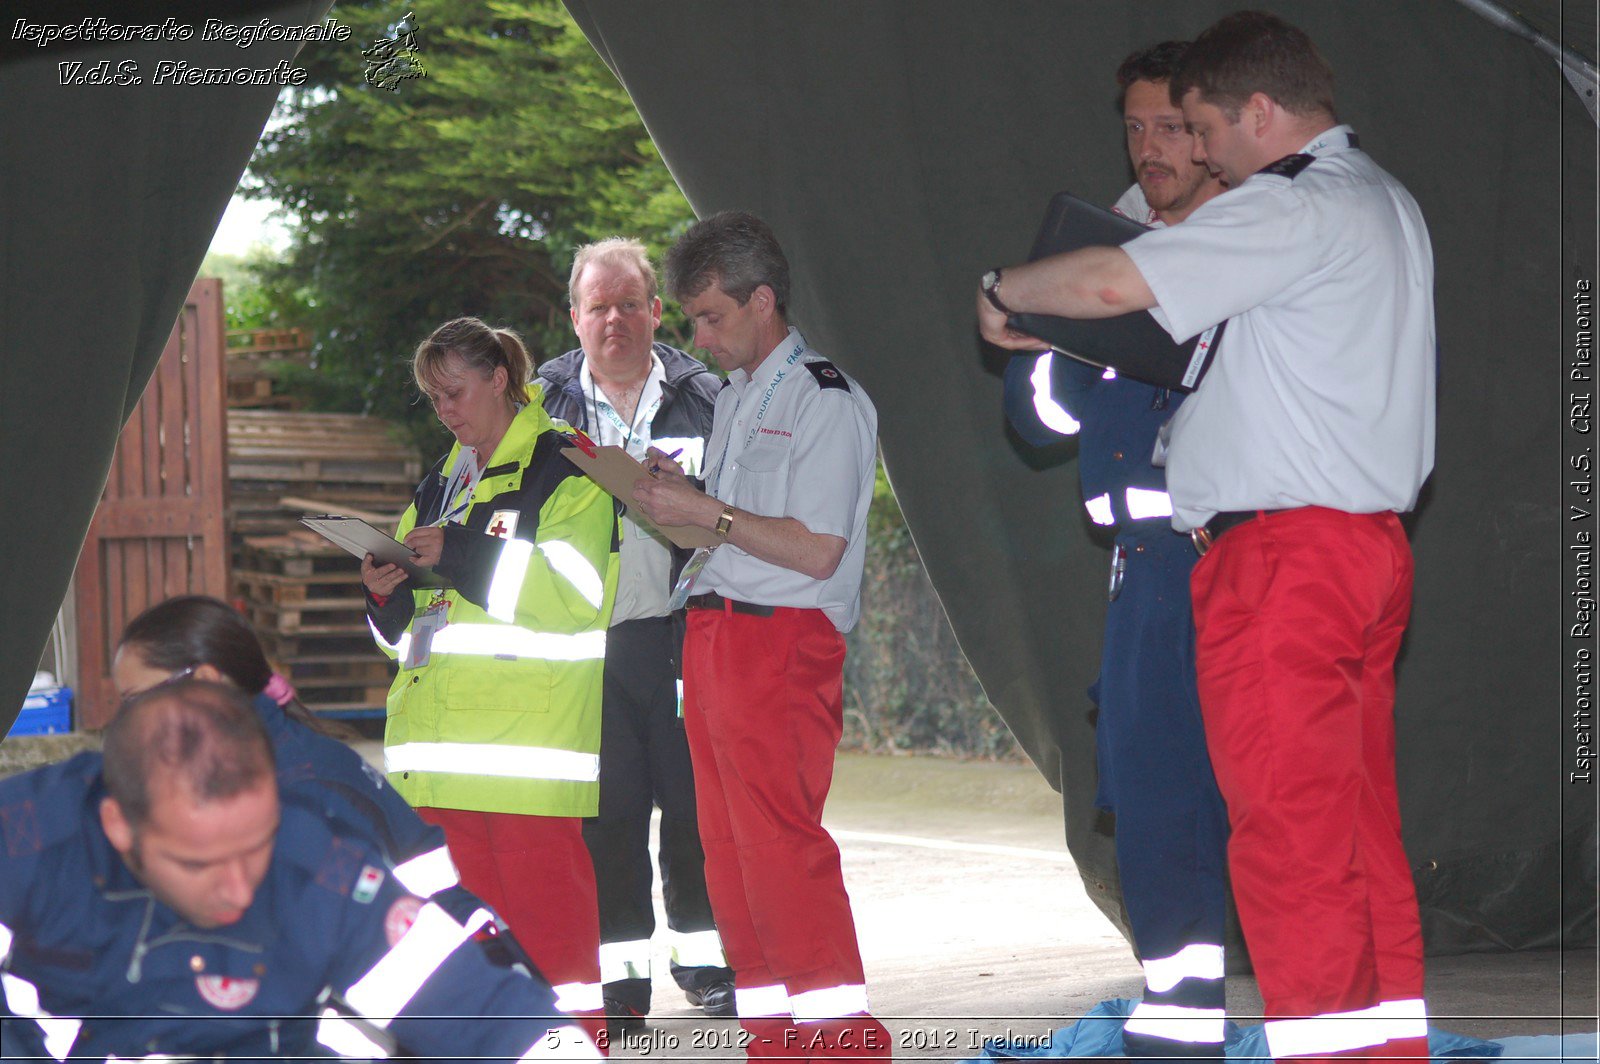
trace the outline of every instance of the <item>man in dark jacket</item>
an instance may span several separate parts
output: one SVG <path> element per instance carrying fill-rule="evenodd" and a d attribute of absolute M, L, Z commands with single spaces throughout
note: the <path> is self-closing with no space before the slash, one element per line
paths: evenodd
<path fill-rule="evenodd" d="M 652 525 L 627 514 L 622 517 L 621 575 L 607 643 L 603 700 L 599 816 L 585 822 L 584 835 L 596 868 L 601 924 L 600 963 L 606 1009 L 615 1030 L 640 1027 L 651 1006 L 651 938 L 654 928 L 648 836 L 652 806 L 662 808 L 660 863 L 670 937 L 672 974 L 691 1002 L 715 1017 L 735 1015 L 734 990 L 707 899 L 690 761 L 681 716 L 679 657 L 682 637 L 667 604 L 673 578 L 685 559 Z M 699 474 L 719 382 L 699 361 L 653 338 L 662 317 L 655 272 L 641 243 L 613 238 L 578 249 L 569 284 L 573 324 L 582 346 L 539 367 L 545 410 L 605 444 L 619 445 L 641 460 L 650 445 L 672 454 L 692 474 Z"/>

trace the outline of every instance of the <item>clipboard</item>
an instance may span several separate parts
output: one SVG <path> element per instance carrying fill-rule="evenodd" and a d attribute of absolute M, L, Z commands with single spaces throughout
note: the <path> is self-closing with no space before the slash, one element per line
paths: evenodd
<path fill-rule="evenodd" d="M 634 484 L 641 478 L 651 476 L 644 464 L 630 456 L 622 447 L 611 445 L 595 445 L 592 454 L 576 446 L 563 448 L 562 454 L 607 492 L 622 502 L 638 517 L 648 522 L 642 511 L 638 510 L 633 491 Z M 649 522 L 676 545 L 685 548 L 715 547 L 722 542 L 712 531 L 695 526 L 661 526 Z"/>
<path fill-rule="evenodd" d="M 413 552 L 401 542 L 363 520 L 353 517 L 333 515 L 305 515 L 300 523 L 360 559 L 370 552 L 378 563 L 397 563 L 417 586 L 425 588 L 448 588 L 453 586 L 433 569 L 419 566 L 413 561 Z"/>
<path fill-rule="evenodd" d="M 1034 313 L 1012 314 L 1007 320 L 1010 327 L 1046 342 L 1058 353 L 1161 387 L 1188 394 L 1198 387 L 1211 363 L 1211 357 L 1222 337 L 1226 322 L 1182 343 L 1175 343 L 1149 313 L 1143 310 L 1108 318 L 1079 320 Z M 1146 226 L 1062 192 L 1051 199 L 1028 261 L 1090 246 L 1119 246 L 1148 231 Z"/>

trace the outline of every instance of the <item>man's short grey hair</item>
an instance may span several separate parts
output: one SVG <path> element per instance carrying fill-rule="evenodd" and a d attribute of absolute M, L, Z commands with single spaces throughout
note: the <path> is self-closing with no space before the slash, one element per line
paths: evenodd
<path fill-rule="evenodd" d="M 772 229 L 756 215 L 740 211 L 724 211 L 696 223 L 671 248 L 663 260 L 668 294 L 680 302 L 697 297 L 714 283 L 741 306 L 745 305 L 756 288 L 766 285 L 773 291 L 778 311 L 786 317 L 790 292 L 790 267 Z"/>
<path fill-rule="evenodd" d="M 648 299 L 654 299 L 658 293 L 657 276 L 645 245 L 635 239 L 617 236 L 581 246 L 577 249 L 569 278 L 568 294 L 570 304 L 576 310 L 578 306 L 577 287 L 586 266 L 596 263 L 630 267 L 638 272 L 645 281 Z"/>

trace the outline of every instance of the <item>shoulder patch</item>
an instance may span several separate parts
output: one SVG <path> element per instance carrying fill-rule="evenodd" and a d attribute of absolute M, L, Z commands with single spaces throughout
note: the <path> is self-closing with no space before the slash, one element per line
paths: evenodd
<path fill-rule="evenodd" d="M 823 360 L 804 363 L 806 367 L 816 379 L 820 387 L 842 389 L 848 391 L 850 386 L 844 375 L 833 366 L 831 362 Z"/>
<path fill-rule="evenodd" d="M 351 892 L 353 900 L 362 904 L 370 904 L 377 895 L 379 889 L 385 878 L 385 872 L 372 865 L 364 865 Z"/>
<path fill-rule="evenodd" d="M 1300 153 L 1286 156 L 1262 168 L 1257 173 L 1266 175 L 1281 176 L 1292 180 L 1307 168 L 1316 159 L 1313 155 Z"/>

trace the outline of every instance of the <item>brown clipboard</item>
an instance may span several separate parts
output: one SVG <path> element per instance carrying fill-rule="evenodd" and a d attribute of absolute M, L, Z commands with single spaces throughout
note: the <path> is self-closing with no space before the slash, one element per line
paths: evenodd
<path fill-rule="evenodd" d="M 695 526 L 661 526 L 649 521 L 638 507 L 633 490 L 638 480 L 652 475 L 644 464 L 630 456 L 622 447 L 611 445 L 596 445 L 593 456 L 577 447 L 564 447 L 561 453 L 602 488 L 626 505 L 631 513 L 656 528 L 676 545 L 684 548 L 715 547 L 722 541 L 712 531 Z"/>

